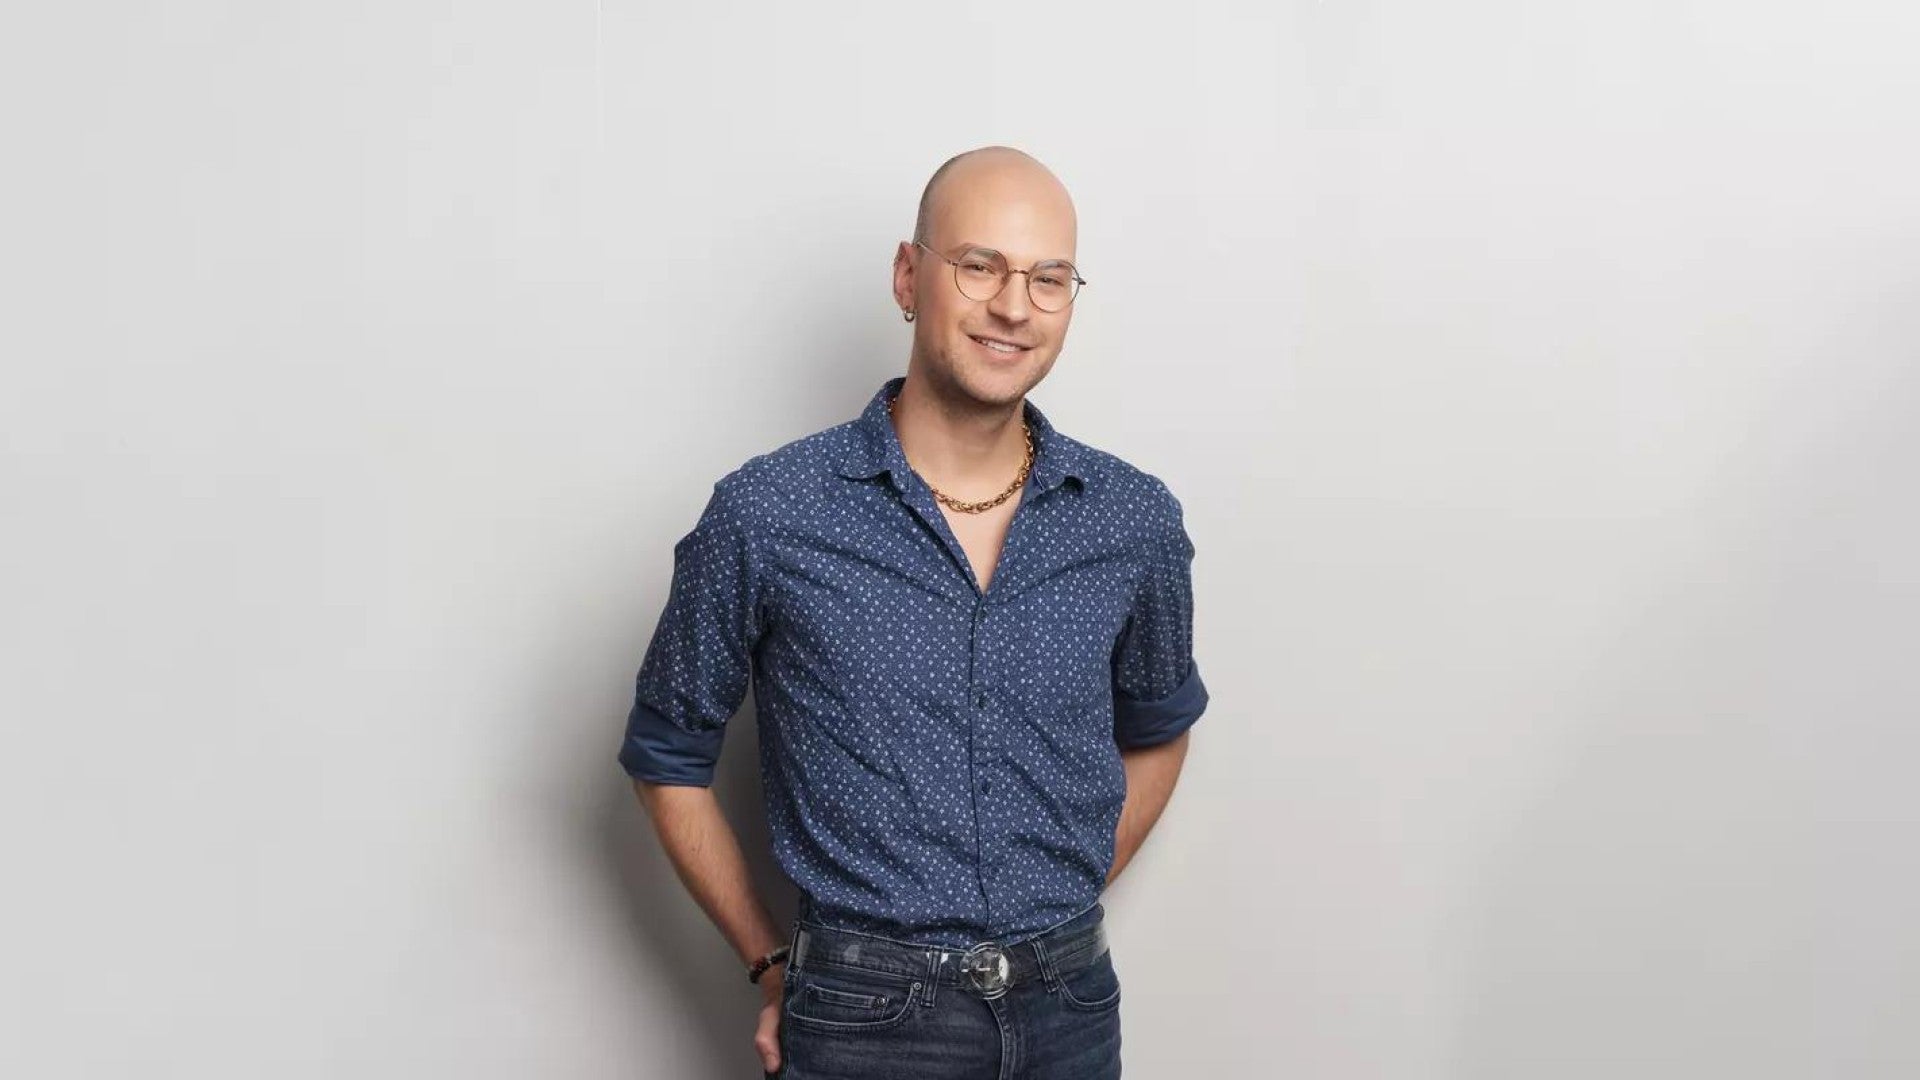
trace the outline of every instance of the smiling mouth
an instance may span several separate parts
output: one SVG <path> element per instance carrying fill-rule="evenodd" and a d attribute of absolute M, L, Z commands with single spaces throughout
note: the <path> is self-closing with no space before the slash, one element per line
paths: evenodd
<path fill-rule="evenodd" d="M 967 335 L 975 342 L 997 353 L 1012 355 L 1025 351 L 1030 347 L 972 335 Z"/>

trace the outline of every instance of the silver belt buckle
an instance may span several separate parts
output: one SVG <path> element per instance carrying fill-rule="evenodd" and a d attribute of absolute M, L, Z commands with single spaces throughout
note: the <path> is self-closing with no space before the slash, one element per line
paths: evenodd
<path fill-rule="evenodd" d="M 960 963 L 971 984 L 987 999 L 997 998 L 1008 992 L 1011 969 L 1010 959 L 1002 947 L 995 942 L 982 942 L 967 950 L 961 957 Z"/>

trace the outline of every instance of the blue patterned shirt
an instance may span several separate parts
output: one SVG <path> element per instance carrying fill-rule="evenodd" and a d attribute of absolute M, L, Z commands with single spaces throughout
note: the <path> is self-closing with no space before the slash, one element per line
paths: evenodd
<path fill-rule="evenodd" d="M 753 686 L 760 736 L 759 772 L 775 860 L 801 893 L 801 916 L 825 925 L 946 947 L 1025 940 L 1091 907 L 1103 893 L 1127 785 L 1120 750 L 1165 742 L 1188 730 L 1209 702 L 1192 653 L 1191 545 L 1178 501 L 1159 478 L 1054 430 L 1030 399 L 1023 405 L 1037 453 L 985 591 L 926 483 L 908 466 L 886 407 L 905 377 L 888 379 L 858 417 L 756 456 L 717 481 L 698 523 L 676 542 L 670 595 L 642 662 L 618 760 L 630 777 L 667 784 L 710 786 L 727 724 Z"/>

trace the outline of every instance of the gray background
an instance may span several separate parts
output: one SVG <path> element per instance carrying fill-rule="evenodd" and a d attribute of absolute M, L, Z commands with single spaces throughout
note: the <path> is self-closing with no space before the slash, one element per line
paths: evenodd
<path fill-rule="evenodd" d="M 958 149 L 1005 141 L 1039 154 L 1078 197 L 1086 290 L 1062 361 L 1033 397 L 1063 429 L 1164 476 L 1183 500 L 1196 544 L 1197 645 L 1214 697 L 1167 815 L 1107 902 L 1124 986 L 1128 1075 L 1366 1078 L 1905 1077 L 1920 1073 L 1916 732 L 1920 215 L 1918 17 L 1907 4 L 1398 2 L 1182 3 L 1126 15 L 1110 4 L 183 3 L 15 6 L 0 33 L 7 143 L 0 639 L 6 901 L 0 927 L 0 1073 L 23 1077 L 749 1077 L 756 994 L 673 876 L 613 759 L 635 667 L 664 599 L 672 550 L 718 476 L 752 454 L 850 417 L 906 357 L 887 272 L 926 173 Z M 791 903 L 763 856 L 749 711 L 731 732 L 718 784 L 776 904 Z"/>

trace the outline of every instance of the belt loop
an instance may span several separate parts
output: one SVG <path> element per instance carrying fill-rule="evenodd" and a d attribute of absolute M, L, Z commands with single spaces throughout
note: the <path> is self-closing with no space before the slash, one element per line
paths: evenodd
<path fill-rule="evenodd" d="M 791 947 L 787 963 L 787 973 L 791 975 L 801 970 L 804 956 L 811 936 L 796 923 L 793 936 L 793 943 Z"/>
<path fill-rule="evenodd" d="M 1059 982 L 1059 976 L 1052 958 L 1042 940 L 1035 938 L 1030 943 L 1034 951 L 1044 986 L 1051 993 Z"/>
<path fill-rule="evenodd" d="M 928 967 L 922 1002 L 925 1007 L 933 1007 L 935 1003 L 935 994 L 940 978 L 940 973 L 946 958 L 946 950 L 936 947 L 927 950 Z"/>

